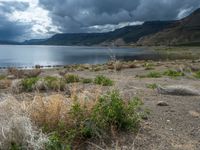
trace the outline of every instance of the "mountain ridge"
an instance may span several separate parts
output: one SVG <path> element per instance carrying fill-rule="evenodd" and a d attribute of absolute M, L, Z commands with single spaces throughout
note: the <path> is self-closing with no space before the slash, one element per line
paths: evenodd
<path fill-rule="evenodd" d="M 159 32 L 152 35 L 142 37 L 137 43 L 139 45 L 147 45 L 151 46 L 162 45 L 171 45 L 180 46 L 184 45 L 193 46 L 199 46 L 200 44 L 200 8 L 198 9 L 188 16 L 182 19 L 177 21 L 176 24 L 172 27 Z"/>

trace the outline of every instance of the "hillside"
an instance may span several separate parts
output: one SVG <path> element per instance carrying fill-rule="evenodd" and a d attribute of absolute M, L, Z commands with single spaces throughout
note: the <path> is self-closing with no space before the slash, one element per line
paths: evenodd
<path fill-rule="evenodd" d="M 195 46 L 200 45 L 200 9 L 195 10 L 192 14 L 185 18 L 176 22 L 172 28 L 169 28 L 150 36 L 146 36 L 141 38 L 137 43 L 140 45 L 182 45 Z"/>
<path fill-rule="evenodd" d="M 20 43 L 12 41 L 1 41 L 0 39 L 0 45 L 19 45 Z"/>
<path fill-rule="evenodd" d="M 129 26 L 115 30 L 115 31 L 104 33 L 73 33 L 67 34 L 69 33 L 63 34 L 57 34 L 50 38 L 45 41 L 40 41 L 36 42 L 35 40 L 33 43 L 31 39 L 31 41 L 27 41 L 23 44 L 33 44 L 52 45 L 88 45 L 86 46 L 95 45 L 109 45 L 114 42 L 117 45 L 126 45 L 128 44 L 137 42 L 141 37 L 148 35 L 153 34 L 171 26 L 174 22 L 172 21 L 152 21 L 150 22 L 145 22 L 144 24 L 140 25 L 133 26 Z"/>

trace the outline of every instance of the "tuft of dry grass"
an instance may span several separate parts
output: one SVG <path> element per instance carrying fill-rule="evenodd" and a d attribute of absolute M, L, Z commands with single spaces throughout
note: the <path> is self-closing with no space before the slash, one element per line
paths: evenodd
<path fill-rule="evenodd" d="M 68 110 L 69 110 L 70 105 L 70 101 L 66 99 L 61 95 L 57 94 L 58 95 L 53 95 L 46 97 L 36 96 L 33 101 L 27 109 L 27 110 L 32 121 L 33 121 L 40 126 L 43 125 L 48 125 L 49 128 L 53 128 L 57 126 L 59 122 L 66 119 Z"/>
<path fill-rule="evenodd" d="M 35 150 L 44 149 L 46 141 L 47 142 L 48 142 L 48 138 L 38 130 L 37 129 L 32 123 L 22 106 L 16 99 L 11 96 L 6 96 L 3 101 L 0 102 L 0 130 L 1 128 L 0 137 L 0 149 L 11 149 L 15 148 L 20 149 L 33 149 Z"/>
<path fill-rule="evenodd" d="M 28 70 L 24 71 L 25 78 L 26 77 L 30 78 L 37 77 L 41 74 L 41 71 L 42 73 L 41 69 L 34 69 L 32 70 Z"/>
<path fill-rule="evenodd" d="M 23 78 L 24 76 L 24 71 L 23 70 L 19 70 L 15 68 L 8 68 L 7 72 L 8 72 L 9 75 L 13 75 L 17 78 Z"/>
<path fill-rule="evenodd" d="M 4 79 L 0 80 L 0 89 L 6 89 L 10 87 L 12 83 L 12 81 L 7 79 Z"/>

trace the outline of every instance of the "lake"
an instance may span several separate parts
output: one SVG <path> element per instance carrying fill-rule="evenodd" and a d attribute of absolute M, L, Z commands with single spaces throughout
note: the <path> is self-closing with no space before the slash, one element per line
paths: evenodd
<path fill-rule="evenodd" d="M 126 60 L 145 59 L 150 59 L 155 56 L 155 55 L 153 51 L 137 48 L 119 48 L 97 47 L 89 47 L 67 46 L 42 46 L 22 45 L 0 45 L 0 68 L 9 67 L 25 68 L 27 67 L 29 68 L 35 66 L 35 65 L 48 66 L 66 65 L 71 64 L 101 64 L 106 62 L 112 59 Z"/>

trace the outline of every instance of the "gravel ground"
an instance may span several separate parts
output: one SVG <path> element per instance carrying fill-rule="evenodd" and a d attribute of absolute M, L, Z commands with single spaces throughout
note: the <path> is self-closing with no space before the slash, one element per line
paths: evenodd
<path fill-rule="evenodd" d="M 182 96 L 162 95 L 158 93 L 156 89 L 147 88 L 147 84 L 155 84 L 163 86 L 170 85 L 177 85 L 190 86 L 200 91 L 200 80 L 190 77 L 192 76 L 187 74 L 184 77 L 172 78 L 164 76 L 159 78 L 139 78 L 135 76 L 140 75 L 144 75 L 152 71 L 157 71 L 162 72 L 168 69 L 179 69 L 185 66 L 199 67 L 200 63 L 197 61 L 192 63 L 191 61 L 170 61 L 168 62 L 154 62 L 154 70 L 147 70 L 146 71 L 144 67 L 140 67 L 131 69 L 124 69 L 118 72 L 110 70 L 99 71 L 95 72 L 88 71 L 84 71 L 70 72 L 76 74 L 82 77 L 93 78 L 97 75 L 101 74 L 106 76 L 110 78 L 115 81 L 115 87 L 105 88 L 105 92 L 109 89 L 118 89 L 125 100 L 127 100 L 135 96 L 140 97 L 144 103 L 144 107 L 150 110 L 150 114 L 147 120 L 144 120 L 142 124 L 139 132 L 137 136 L 131 133 L 119 135 L 114 146 L 119 145 L 120 149 L 152 150 L 200 150 L 200 96 Z M 41 76 L 50 75 L 55 75 L 59 73 L 57 72 L 64 69 L 52 69 L 50 70 L 43 70 Z M 160 101 L 164 102 L 169 106 L 159 106 L 157 105 Z M 9 93 L 9 91 L 1 90 L 0 92 L 0 96 L 5 93 Z M 88 88 L 92 89 L 90 85 L 84 86 L 80 85 L 81 88 Z M 99 149 L 93 145 L 88 147 L 88 149 Z M 30 99 L 33 97 L 29 94 Z M 0 73 L 5 73 L 2 70 Z M 16 97 L 20 97 L 18 94 Z"/>

